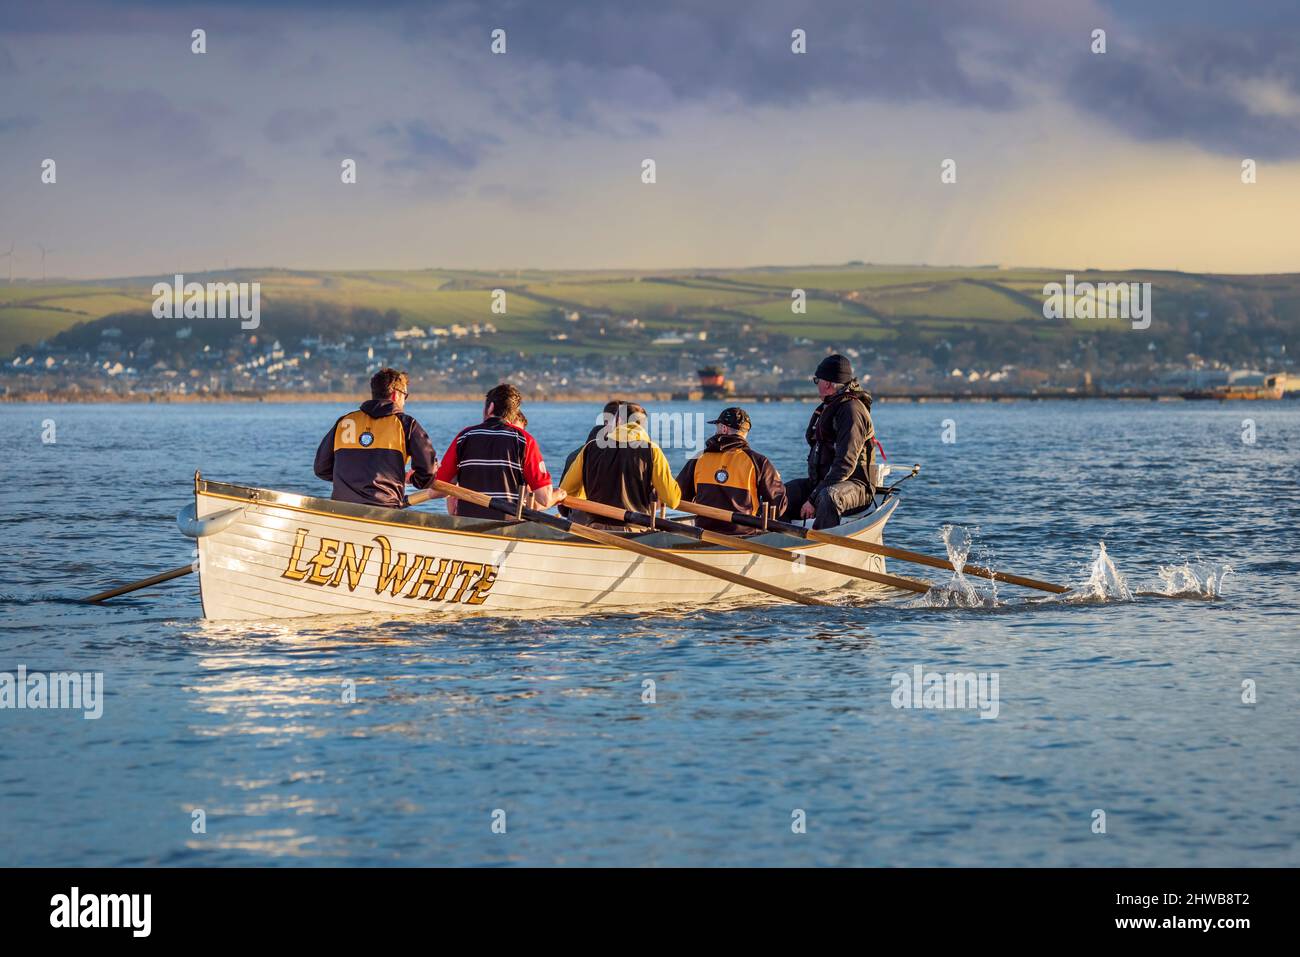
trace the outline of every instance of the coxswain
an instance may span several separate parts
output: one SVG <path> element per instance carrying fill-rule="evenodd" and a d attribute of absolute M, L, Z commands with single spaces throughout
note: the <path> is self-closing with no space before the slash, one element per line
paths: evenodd
<path fill-rule="evenodd" d="M 870 479 L 875 443 L 875 433 L 870 413 L 871 399 L 854 377 L 850 360 L 836 353 L 821 360 L 813 377 L 821 402 L 813 412 L 805 436 L 809 446 L 807 478 L 793 479 L 785 485 L 788 499 L 784 520 L 815 519 L 814 528 L 821 529 L 839 525 L 846 514 L 859 511 L 871 503 L 874 493 Z"/>

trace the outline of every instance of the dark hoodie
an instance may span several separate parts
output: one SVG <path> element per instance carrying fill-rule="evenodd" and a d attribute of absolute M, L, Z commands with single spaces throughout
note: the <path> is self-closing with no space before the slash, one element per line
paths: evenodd
<path fill-rule="evenodd" d="M 677 477 L 683 500 L 745 514 L 757 514 L 762 503 L 771 502 L 780 516 L 787 506 L 787 495 L 778 471 L 767 458 L 749 447 L 745 438 L 737 434 L 715 434 L 706 441 L 704 452 L 686 463 Z M 754 534 L 756 529 L 702 517 L 698 517 L 695 524 L 700 528 L 725 534 L 743 535 Z M 737 482 L 742 478 L 735 466 L 734 454 L 746 456 L 752 464 L 752 487 L 747 480 Z"/>
<path fill-rule="evenodd" d="M 400 508 L 407 504 L 405 492 L 408 458 L 412 467 L 411 484 L 420 489 L 432 485 L 437 456 L 424 429 L 408 414 L 396 412 L 390 399 L 373 399 L 362 404 L 359 410 L 342 416 L 324 437 L 316 453 L 314 470 L 318 477 L 333 484 L 332 498 L 341 501 Z"/>
<path fill-rule="evenodd" d="M 587 439 L 584 443 L 571 451 L 566 458 L 562 470 L 558 473 L 562 479 L 568 472 L 570 467 L 577 457 L 584 450 L 586 444 L 596 439 L 605 425 L 597 425 L 590 429 Z M 560 515 L 580 524 L 588 523 L 587 513 L 574 510 L 561 504 L 556 508 Z"/>
<path fill-rule="evenodd" d="M 805 436 L 810 447 L 808 459 L 809 477 L 814 484 L 814 492 L 847 480 L 856 481 L 870 489 L 870 470 L 873 459 L 875 434 L 870 412 L 872 401 L 870 396 L 853 381 L 825 400 L 814 410 Z"/>

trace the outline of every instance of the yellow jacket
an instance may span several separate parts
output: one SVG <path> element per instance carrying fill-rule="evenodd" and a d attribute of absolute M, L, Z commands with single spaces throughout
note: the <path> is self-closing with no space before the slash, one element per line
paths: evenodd
<path fill-rule="evenodd" d="M 560 486 L 567 494 L 634 511 L 648 512 L 652 505 L 643 479 L 647 470 L 650 483 L 659 502 L 673 509 L 681 502 L 681 490 L 662 451 L 640 425 L 621 423 L 604 438 L 592 439 L 581 449 L 562 479 Z M 589 473 L 593 488 L 585 488 L 584 475 Z"/>

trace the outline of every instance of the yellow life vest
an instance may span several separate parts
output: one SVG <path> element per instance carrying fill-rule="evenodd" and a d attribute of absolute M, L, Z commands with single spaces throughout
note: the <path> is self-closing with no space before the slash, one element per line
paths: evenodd
<path fill-rule="evenodd" d="M 751 458 L 744 448 L 736 448 L 726 451 L 706 451 L 697 458 L 694 473 L 696 493 L 696 501 L 754 515 L 759 513 L 759 494 L 757 482 L 757 471 Z"/>
<path fill-rule="evenodd" d="M 405 463 L 408 456 L 404 430 L 399 415 L 392 415 L 375 419 L 358 410 L 345 415 L 338 421 L 334 435 L 334 449 L 336 453 L 344 449 L 367 450 L 390 450 L 398 452 Z"/>

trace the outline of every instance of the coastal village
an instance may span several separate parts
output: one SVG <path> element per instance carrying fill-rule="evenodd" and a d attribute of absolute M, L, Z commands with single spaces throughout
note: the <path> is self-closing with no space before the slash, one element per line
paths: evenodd
<path fill-rule="evenodd" d="M 145 280 L 47 287 L 36 282 L 0 287 L 0 332 L 9 316 L 28 321 L 35 333 L 9 332 L 9 353 L 0 351 L 0 399 L 7 401 L 111 401 L 282 400 L 357 393 L 379 367 L 408 368 L 416 396 L 469 399 L 499 381 L 511 381 L 533 399 L 591 399 L 619 393 L 661 400 L 731 395 L 756 401 L 805 399 L 814 393 L 804 371 L 832 351 L 849 355 L 868 389 L 883 400 L 1018 399 L 1083 397 L 1277 399 L 1300 390 L 1293 366 L 1291 297 L 1172 286 L 1160 302 L 1173 301 L 1150 332 L 1129 332 L 1129 324 L 1046 316 L 1039 291 L 1045 272 L 925 270 L 881 276 L 865 263 L 800 274 L 781 271 L 569 279 L 431 273 L 387 274 L 245 273 L 268 284 L 264 313 L 254 325 L 223 318 L 163 317 L 141 306 Z M 807 285 L 805 313 L 791 307 L 789 286 Z M 104 302 L 99 315 L 86 303 Z"/>
<path fill-rule="evenodd" d="M 774 360 L 754 347 L 714 346 L 699 337 L 661 336 L 631 369 L 622 356 L 533 354 L 501 348 L 498 328 L 488 322 L 481 324 L 400 328 L 373 336 L 305 337 L 289 345 L 267 335 L 240 336 L 224 349 L 207 345 L 186 349 L 194 326 L 182 325 L 170 332 L 174 342 L 159 343 L 163 332 L 132 343 L 115 327 L 106 325 L 93 349 L 45 342 L 11 356 L 0 371 L 0 397 L 13 401 L 28 397 L 72 401 L 179 401 L 199 399 L 282 398 L 357 392 L 378 368 L 394 366 L 410 369 L 415 394 L 473 396 L 498 380 L 510 380 L 538 399 L 601 396 L 613 388 L 662 399 L 686 399 L 729 394 L 775 400 L 812 396 L 811 384 L 792 374 L 827 351 L 808 341 Z M 1239 369 L 1194 355 L 1119 371 L 1104 383 L 1068 361 L 1048 370 L 1011 366 L 908 370 L 893 364 L 885 351 L 847 346 L 842 350 L 865 370 L 866 385 L 886 399 L 1084 397 L 1104 394 L 1142 398 L 1278 398 L 1300 391 L 1300 378 L 1254 369 Z"/>

